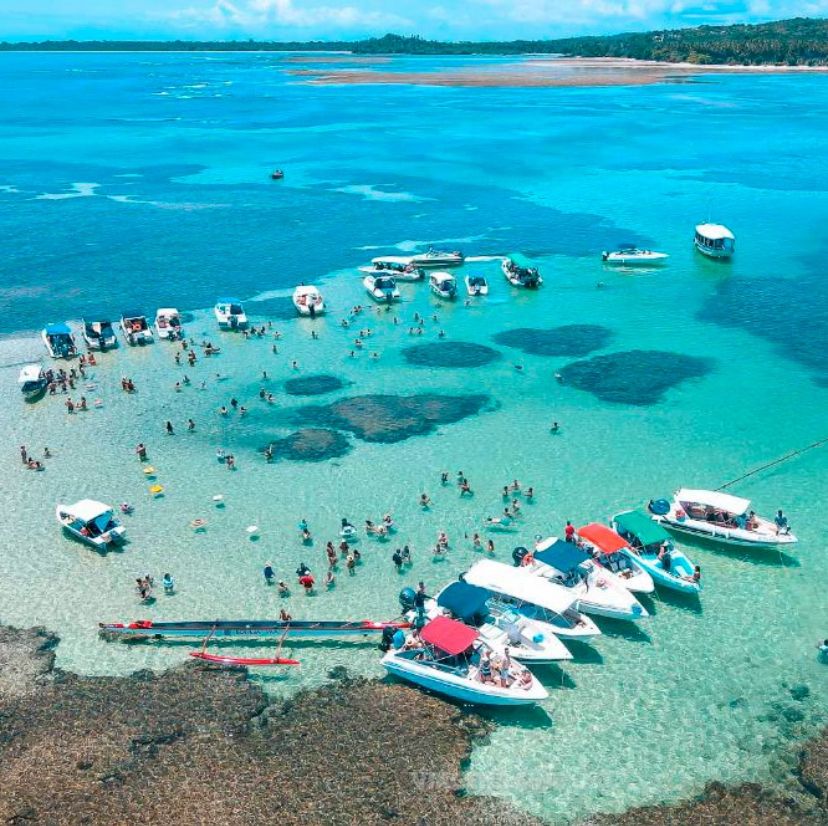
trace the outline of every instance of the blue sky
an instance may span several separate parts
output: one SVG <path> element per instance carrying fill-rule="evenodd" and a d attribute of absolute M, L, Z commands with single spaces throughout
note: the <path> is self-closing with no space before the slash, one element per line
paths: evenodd
<path fill-rule="evenodd" d="M 0 0 L 0 38 L 27 40 L 52 37 L 99 38 L 134 37 L 143 39 L 164 37 L 201 38 L 335 39 L 380 34 L 390 31 L 446 39 L 480 39 L 537 38 L 734 22 L 755 22 L 797 16 L 828 16 L 828 0 L 732 0 L 728 2 L 697 0 Z"/>

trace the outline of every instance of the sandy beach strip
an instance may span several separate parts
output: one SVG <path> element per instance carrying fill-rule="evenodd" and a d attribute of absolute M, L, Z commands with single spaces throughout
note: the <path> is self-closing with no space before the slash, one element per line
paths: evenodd
<path fill-rule="evenodd" d="M 431 71 L 413 71 L 399 72 L 352 69 L 334 70 L 298 69 L 290 70 L 291 74 L 305 78 L 305 82 L 316 85 L 349 84 L 387 84 L 457 87 L 515 88 L 632 86 L 681 81 L 704 74 L 743 73 L 752 74 L 825 73 L 828 67 L 814 67 L 699 65 L 687 63 L 668 63 L 615 58 L 543 58 L 538 56 L 496 67 L 474 68 L 448 68 Z"/>

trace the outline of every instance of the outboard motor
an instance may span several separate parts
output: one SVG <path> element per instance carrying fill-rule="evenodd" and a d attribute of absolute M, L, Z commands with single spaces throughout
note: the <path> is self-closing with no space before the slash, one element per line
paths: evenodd
<path fill-rule="evenodd" d="M 416 594 L 413 588 L 407 587 L 400 591 L 398 599 L 404 613 L 415 609 L 415 600 Z"/>
<path fill-rule="evenodd" d="M 523 560 L 529 552 L 527 548 L 522 546 L 518 546 L 513 550 L 512 554 L 512 558 L 515 566 L 520 567 Z"/>
<path fill-rule="evenodd" d="M 392 646 L 394 636 L 396 632 L 395 628 L 391 626 L 384 626 L 382 632 L 381 641 L 379 647 L 381 651 L 385 652 L 389 651 Z"/>

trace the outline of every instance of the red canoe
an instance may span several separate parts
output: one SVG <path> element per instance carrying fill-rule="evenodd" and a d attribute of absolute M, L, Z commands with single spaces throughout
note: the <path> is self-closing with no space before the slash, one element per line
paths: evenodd
<path fill-rule="evenodd" d="M 273 666 L 278 665 L 293 666 L 297 666 L 301 663 L 295 659 L 276 657 L 278 658 L 249 658 L 219 655 L 198 651 L 200 652 L 190 652 L 191 657 L 213 663 L 228 665 L 251 666 Z"/>

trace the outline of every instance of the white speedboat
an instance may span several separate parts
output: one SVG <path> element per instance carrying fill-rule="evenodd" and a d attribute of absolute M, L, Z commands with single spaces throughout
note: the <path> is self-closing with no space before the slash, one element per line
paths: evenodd
<path fill-rule="evenodd" d="M 111 321 L 107 320 L 105 316 L 90 318 L 84 318 L 82 322 L 81 334 L 86 345 L 90 350 L 96 350 L 103 351 L 117 347 L 118 342 L 115 330 Z"/>
<path fill-rule="evenodd" d="M 218 325 L 221 330 L 242 330 L 248 328 L 248 320 L 242 304 L 237 298 L 219 298 L 214 308 L 214 312 Z"/>
<path fill-rule="evenodd" d="M 543 622 L 551 627 L 556 636 L 571 642 L 588 642 L 601 634 L 600 630 L 590 618 L 575 608 L 576 596 L 567 588 L 539 577 L 524 568 L 514 567 L 492 560 L 484 559 L 475 563 L 462 577 L 464 581 L 492 592 L 500 602 L 514 608 L 523 616 Z"/>
<path fill-rule="evenodd" d="M 70 505 L 58 505 L 56 509 L 56 518 L 65 530 L 80 540 L 98 549 L 105 549 L 111 545 L 120 543 L 125 537 L 125 529 L 115 517 L 113 507 L 94 500 L 84 499 Z"/>
<path fill-rule="evenodd" d="M 612 527 L 629 545 L 620 552 L 633 556 L 648 572 L 656 585 L 688 594 L 697 594 L 701 591 L 700 570 L 673 542 L 666 530 L 641 510 L 632 510 L 616 514 L 612 519 Z"/>
<path fill-rule="evenodd" d="M 432 292 L 443 300 L 452 300 L 456 298 L 457 290 L 456 279 L 450 273 L 440 271 L 432 273 L 429 277 L 429 285 Z"/>
<path fill-rule="evenodd" d="M 76 343 L 70 327 L 66 324 L 60 323 L 47 325 L 41 332 L 41 337 L 50 356 L 55 359 L 63 358 L 68 359 L 74 358 L 78 354 Z"/>
<path fill-rule="evenodd" d="M 466 275 L 464 278 L 467 294 L 472 297 L 488 295 L 489 291 L 488 282 L 484 276 L 476 275 Z"/>
<path fill-rule="evenodd" d="M 641 249 L 631 246 L 626 247 L 622 247 L 615 251 L 610 252 L 604 251 L 602 254 L 602 260 L 607 264 L 614 264 L 627 266 L 658 265 L 663 263 L 669 258 L 668 254 L 652 250 Z"/>
<path fill-rule="evenodd" d="M 41 365 L 33 363 L 23 366 L 19 374 L 18 381 L 23 397 L 27 401 L 32 401 L 40 397 L 45 391 L 48 385 L 48 381 Z"/>
<path fill-rule="evenodd" d="M 536 619 L 531 619 L 519 613 L 515 608 L 504 603 L 490 590 L 461 581 L 454 581 L 444 588 L 432 599 L 425 600 L 424 615 L 430 619 L 446 614 L 477 629 L 482 637 L 496 647 L 507 648 L 515 659 L 527 664 L 547 664 L 558 661 L 571 659 L 572 655 L 555 634 L 553 626 Z M 419 618 L 407 603 L 402 605 L 407 610 L 406 618 L 416 626 Z M 403 603 L 403 593 L 399 599 Z"/>
<path fill-rule="evenodd" d="M 697 250 L 708 257 L 717 258 L 729 258 L 735 253 L 735 236 L 726 226 L 718 224 L 704 223 L 695 227 L 694 243 Z"/>
<path fill-rule="evenodd" d="M 497 706 L 517 706 L 534 704 L 547 698 L 549 694 L 528 669 L 509 656 L 506 651 L 491 644 L 479 634 L 478 630 L 455 620 L 442 616 L 430 621 L 418 631 L 409 632 L 402 647 L 391 647 L 380 661 L 387 671 L 397 677 L 433 691 L 470 704 Z"/>
<path fill-rule="evenodd" d="M 410 262 L 414 267 L 429 268 L 459 266 L 463 264 L 464 260 L 464 255 L 458 251 L 447 252 L 429 248 L 425 253 L 417 254 L 410 257 Z"/>
<path fill-rule="evenodd" d="M 646 618 L 650 615 L 628 589 L 616 581 L 613 575 L 606 572 L 594 562 L 589 554 L 574 543 L 566 542 L 554 537 L 536 542 L 534 552 L 526 552 L 520 563 L 527 571 L 561 585 L 570 590 L 575 600 L 575 606 L 579 611 L 608 618 L 623 620 L 638 620 Z"/>
<path fill-rule="evenodd" d="M 123 333 L 128 344 L 132 346 L 149 344 L 153 342 L 153 334 L 145 316 L 141 313 L 134 311 L 127 311 L 122 314 L 120 323 Z"/>
<path fill-rule="evenodd" d="M 385 303 L 390 303 L 400 298 L 400 292 L 398 288 L 394 277 L 386 274 L 384 275 L 367 275 L 363 280 L 363 285 L 371 298 L 378 302 Z"/>
<path fill-rule="evenodd" d="M 156 313 L 154 326 L 158 335 L 159 339 L 175 340 L 181 338 L 182 334 L 182 328 L 180 314 L 176 308 L 159 308 Z"/>
<path fill-rule="evenodd" d="M 421 281 L 425 276 L 425 272 L 422 268 L 414 266 L 411 262 L 410 257 L 403 257 L 394 256 L 374 258 L 371 265 L 360 267 L 359 271 L 369 275 L 393 275 L 397 281 Z"/>
<path fill-rule="evenodd" d="M 299 285 L 295 289 L 292 296 L 292 300 L 295 308 L 300 315 L 313 318 L 325 312 L 325 304 L 321 293 L 315 286 L 309 285 Z"/>
<path fill-rule="evenodd" d="M 786 518 L 780 510 L 775 518 L 771 520 L 757 516 L 751 508 L 750 500 L 718 491 L 679 489 L 671 500 L 662 499 L 650 502 L 648 506 L 653 518 L 674 531 L 708 539 L 721 544 L 748 547 L 775 547 L 792 545 L 799 540 L 791 531 Z"/>
<path fill-rule="evenodd" d="M 628 545 L 627 541 L 609 527 L 599 523 L 591 523 L 577 529 L 577 535 L 588 550 L 592 549 L 593 560 L 612 575 L 624 587 L 634 593 L 653 593 L 655 584 L 650 574 L 635 557 Z"/>

